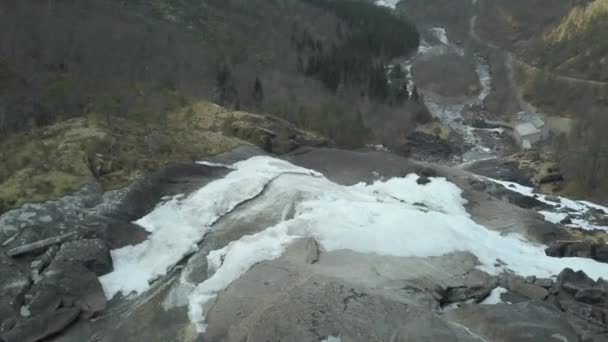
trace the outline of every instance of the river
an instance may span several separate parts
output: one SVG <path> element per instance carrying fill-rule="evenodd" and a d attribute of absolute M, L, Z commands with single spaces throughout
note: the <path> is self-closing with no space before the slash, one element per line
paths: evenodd
<path fill-rule="evenodd" d="M 492 80 L 487 62 L 480 56 L 475 56 L 477 78 L 479 79 L 480 89 L 479 94 L 472 96 L 446 97 L 432 92 L 418 89 L 423 95 L 425 104 L 433 116 L 452 129 L 462 135 L 468 149 L 462 156 L 454 160 L 454 164 L 464 163 L 468 164 L 477 161 L 491 159 L 496 157 L 494 149 L 486 144 L 481 136 L 488 133 L 488 129 L 478 129 L 467 124 L 463 116 L 464 111 L 468 108 L 482 105 L 485 99 L 490 95 L 492 88 Z M 407 72 L 408 90 L 412 90 L 415 85 L 412 74 L 412 70 L 416 60 L 449 53 L 455 53 L 462 56 L 464 52 L 463 48 L 450 42 L 445 29 L 441 27 L 430 27 L 422 30 L 421 34 L 422 38 L 419 48 L 416 54 L 402 62 L 402 66 Z"/>

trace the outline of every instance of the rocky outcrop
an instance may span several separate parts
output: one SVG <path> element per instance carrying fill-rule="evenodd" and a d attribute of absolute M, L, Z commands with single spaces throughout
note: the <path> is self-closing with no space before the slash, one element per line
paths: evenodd
<path fill-rule="evenodd" d="M 444 161 L 448 161 L 453 157 L 462 153 L 461 149 L 457 146 L 437 136 L 418 131 L 416 131 L 407 136 L 407 142 L 394 150 L 398 153 L 403 156 L 417 160 L 432 162 Z"/>
<path fill-rule="evenodd" d="M 0 339 L 4 342 L 35 342 L 40 341 L 55 334 L 60 332 L 67 327 L 77 319 L 79 314 L 79 310 L 75 308 L 60 308 L 55 311 L 46 312 L 42 314 L 27 320 L 11 329 L 11 330 L 3 334 L 0 334 Z"/>
<path fill-rule="evenodd" d="M 471 185 L 477 190 L 486 192 L 499 199 L 505 200 L 514 205 L 523 209 L 528 209 L 541 210 L 550 208 L 550 206 L 534 197 L 524 195 L 508 189 L 501 185 L 496 183 L 478 180 L 472 180 Z"/>
<path fill-rule="evenodd" d="M 124 190 L 101 194 L 98 187 L 91 185 L 70 196 L 40 204 L 29 204 L 0 216 L 0 236 L 4 242 L 0 250 L 0 341 L 38 341 L 62 331 L 75 322 L 83 322 L 98 315 L 107 308 L 107 301 L 98 277 L 112 271 L 110 249 L 138 243 L 145 239 L 147 234 L 142 228 L 130 223 L 154 208 L 164 198 L 193 191 L 210 181 L 228 173 L 229 169 L 190 163 L 173 163 L 154 173 L 145 176 Z M 40 248 L 27 250 L 13 258 L 7 256 L 2 250 L 12 251 L 50 238 L 53 244 L 42 244 Z M 260 153 L 259 149 L 245 148 L 256 153 Z M 63 235 L 62 239 L 51 239 Z"/>
<path fill-rule="evenodd" d="M 554 243 L 545 250 L 546 255 L 559 258 L 568 257 L 580 257 L 593 259 L 600 262 L 608 263 L 608 245 L 605 243 L 597 243 L 586 241 L 564 241 Z"/>
<path fill-rule="evenodd" d="M 583 271 L 575 272 L 570 269 L 565 269 L 558 277 L 556 283 L 550 290 L 551 296 L 547 301 L 552 303 L 564 311 L 569 321 L 584 341 L 601 341 L 605 336 L 606 328 L 608 325 L 608 283 L 601 279 L 597 281 L 592 280 Z"/>
<path fill-rule="evenodd" d="M 266 116 L 240 112 L 233 112 L 231 119 L 225 122 L 223 129 L 227 134 L 252 143 L 268 152 L 280 155 L 304 146 L 321 147 L 328 147 L 334 144 L 330 140 L 315 134 L 301 130 L 291 123 L 285 120 L 273 116 L 265 115 Z"/>
<path fill-rule="evenodd" d="M 37 341 L 43 339 L 65 342 L 81 342 L 95 335 L 101 341 L 197 341 L 243 341 L 290 340 L 321 341 L 331 336 L 340 337 L 345 341 L 491 341 L 500 338 L 504 341 L 546 340 L 556 336 L 575 341 L 578 336 L 596 336 L 603 321 L 594 315 L 603 312 L 603 283 L 565 275 L 556 285 L 549 279 L 522 278 L 509 274 L 499 277 L 477 270 L 479 261 L 472 253 L 460 252 L 429 258 L 389 256 L 343 250 L 325 251 L 314 238 L 300 238 L 291 243 L 281 257 L 258 263 L 205 304 L 206 334 L 198 337 L 188 315 L 188 299 L 193 287 L 212 276 L 207 257 L 210 252 L 290 218 L 303 197 L 298 192 L 277 202 L 272 183 L 253 199 L 242 203 L 217 221 L 201 243 L 197 252 L 188 256 L 166 275 L 153 283 L 149 292 L 137 297 L 106 300 L 98 278 L 112 269 L 109 250 L 141 242 L 148 234 L 132 222 L 173 196 L 183 196 L 232 171 L 226 165 L 264 152 L 249 145 L 209 159 L 203 164 L 177 163 L 142 178 L 123 191 L 98 196 L 86 206 L 63 207 L 60 202 L 37 205 L 35 215 L 28 215 L 28 207 L 10 214 L 11 233 L 27 231 L 29 224 L 19 225 L 19 216 L 37 220 L 48 210 L 58 212 L 49 226 L 55 232 L 74 233 L 64 241 L 11 258 L 5 255 L 0 262 L 0 341 Z M 359 152 L 303 147 L 285 156 L 292 163 L 323 172 L 326 177 L 339 184 L 350 185 L 417 173 L 425 187 L 433 186 L 433 177 L 445 177 L 459 186 L 469 202 L 467 209 L 475 220 L 501 232 L 521 234 L 534 241 L 545 242 L 560 236 L 564 229 L 546 222 L 528 207 L 536 207 L 499 191 L 493 183 L 484 182 L 462 170 L 415 162 L 386 152 Z M 480 305 L 499 285 L 507 290 L 502 299 L 515 304 Z M 17 235 L 5 245 L 13 248 L 49 235 L 25 235 L 21 238 Z M 575 319 L 584 313 L 595 323 L 586 325 Z"/>
<path fill-rule="evenodd" d="M 99 277 L 112 271 L 112 261 L 108 247 L 104 241 L 100 239 L 83 239 L 81 240 L 67 242 L 62 245 L 56 256 L 54 261 L 55 263 L 66 262 L 75 262 L 83 265 L 90 271 L 94 273 Z"/>

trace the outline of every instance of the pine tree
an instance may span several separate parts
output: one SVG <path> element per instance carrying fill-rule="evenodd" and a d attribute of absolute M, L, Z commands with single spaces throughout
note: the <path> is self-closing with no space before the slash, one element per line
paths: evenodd
<path fill-rule="evenodd" d="M 252 95 L 253 100 L 255 105 L 257 109 L 261 109 L 264 99 L 264 93 L 261 81 L 258 77 L 256 77 L 253 88 Z"/>
<path fill-rule="evenodd" d="M 217 72 L 216 79 L 216 88 L 215 92 L 216 100 L 220 105 L 229 107 L 230 106 L 238 105 L 239 101 L 239 96 L 238 91 L 235 86 L 231 71 L 228 66 L 224 64 L 219 67 Z"/>

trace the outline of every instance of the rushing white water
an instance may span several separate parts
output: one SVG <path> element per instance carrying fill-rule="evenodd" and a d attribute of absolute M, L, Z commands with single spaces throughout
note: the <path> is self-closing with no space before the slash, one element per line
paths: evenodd
<path fill-rule="evenodd" d="M 480 91 L 477 96 L 454 99 L 443 97 L 437 94 L 427 93 L 424 94 L 425 103 L 432 115 L 448 126 L 461 134 L 467 144 L 472 148 L 462 156 L 462 162 L 467 163 L 479 160 L 484 160 L 493 158 L 494 154 L 492 149 L 484 145 L 483 140 L 479 137 L 479 133 L 478 129 L 466 125 L 463 116 L 463 112 L 467 107 L 481 105 L 491 92 L 492 81 L 487 63 L 481 58 L 475 58 L 476 66 L 476 71 L 479 81 L 480 87 Z M 455 53 L 459 55 L 464 55 L 464 50 L 459 46 L 450 43 L 446 30 L 440 27 L 431 27 L 427 31 L 431 36 L 431 41 L 437 41 L 433 44 L 429 44 L 426 39 L 422 39 L 417 54 L 413 57 L 404 62 L 404 67 L 407 71 L 408 83 L 408 89 L 412 88 L 413 89 L 415 85 L 412 76 L 412 66 L 415 59 L 422 58 L 427 58 L 431 56 L 445 54 L 449 52 Z"/>

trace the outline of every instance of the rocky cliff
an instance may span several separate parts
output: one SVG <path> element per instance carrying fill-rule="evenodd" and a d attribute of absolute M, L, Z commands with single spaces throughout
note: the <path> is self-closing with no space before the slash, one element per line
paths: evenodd
<path fill-rule="evenodd" d="M 96 197 L 87 189 L 58 201 L 26 206 L 2 215 L 2 304 L 0 336 L 5 341 L 82 341 L 243 341 L 413 341 L 601 341 L 604 332 L 607 289 L 601 277 L 608 273 L 608 267 L 596 253 L 585 254 L 584 247 L 555 246 L 546 256 L 543 247 L 565 240 L 601 241 L 607 226 L 593 220 L 605 218 L 607 209 L 590 203 L 548 197 L 513 183 L 493 181 L 458 169 L 416 162 L 384 152 L 357 152 L 303 147 L 279 158 L 248 145 L 195 163 L 172 164 L 122 189 Z M 571 213 L 572 222 L 552 223 L 561 213 Z M 594 221 L 596 231 L 585 232 Z"/>

